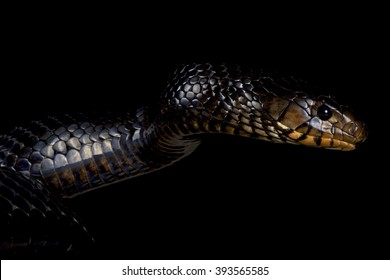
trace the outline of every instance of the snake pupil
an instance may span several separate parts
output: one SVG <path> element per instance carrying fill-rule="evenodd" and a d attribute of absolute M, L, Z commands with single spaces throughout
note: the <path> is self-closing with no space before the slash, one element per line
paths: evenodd
<path fill-rule="evenodd" d="M 329 119 L 332 115 L 332 111 L 331 110 L 328 106 L 325 105 L 321 105 L 317 110 L 317 114 L 320 119 L 325 121 Z"/>

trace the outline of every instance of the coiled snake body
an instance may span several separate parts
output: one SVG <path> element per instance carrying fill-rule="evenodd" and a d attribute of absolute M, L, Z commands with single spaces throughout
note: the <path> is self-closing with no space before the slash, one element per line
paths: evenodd
<path fill-rule="evenodd" d="M 201 64 L 190 64 L 177 69 L 160 101 L 158 108 L 140 108 L 135 112 L 109 118 L 93 118 L 81 115 L 54 117 L 41 121 L 33 121 L 29 127 L 17 127 L 11 133 L 0 136 L 0 193 L 2 226 L 0 244 L 2 252 L 12 252 L 71 251 L 90 242 L 91 238 L 72 212 L 65 205 L 64 198 L 69 198 L 106 185 L 151 172 L 171 164 L 190 154 L 201 143 L 197 135 L 203 133 L 222 133 L 240 135 L 280 143 L 299 144 L 338 150 L 352 150 L 367 137 L 365 125 L 359 121 L 345 108 L 338 105 L 329 97 L 311 95 L 302 83 L 292 78 L 275 78 L 260 72 L 242 69 L 237 66 Z"/>

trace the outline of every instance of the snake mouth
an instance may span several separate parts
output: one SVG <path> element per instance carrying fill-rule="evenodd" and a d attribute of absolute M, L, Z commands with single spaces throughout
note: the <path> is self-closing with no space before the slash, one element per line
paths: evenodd
<path fill-rule="evenodd" d="M 345 132 L 337 137 L 343 139 L 338 139 L 334 134 L 333 137 L 327 137 L 323 135 L 322 136 L 318 136 L 302 133 L 295 130 L 287 134 L 287 137 L 296 142 L 295 143 L 313 147 L 316 147 L 329 149 L 345 151 L 351 151 L 356 149 L 360 144 L 364 142 L 367 138 L 368 133 L 364 125 L 357 135 L 352 135 Z"/>
<path fill-rule="evenodd" d="M 301 144 L 307 146 L 323 148 L 331 149 L 335 150 L 350 151 L 356 149 L 356 142 L 349 142 L 332 138 L 314 136 L 305 134 L 295 131 L 294 131 L 287 135 L 290 139 L 294 140 L 297 144 Z"/>

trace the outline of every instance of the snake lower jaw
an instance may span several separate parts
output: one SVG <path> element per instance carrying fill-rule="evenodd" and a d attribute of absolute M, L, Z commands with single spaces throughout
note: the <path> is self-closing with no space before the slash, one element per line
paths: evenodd
<path fill-rule="evenodd" d="M 315 136 L 304 134 L 294 131 L 288 135 L 289 138 L 295 141 L 296 144 L 299 144 L 311 147 L 325 148 L 328 149 L 344 151 L 351 151 L 356 149 L 357 143 L 355 142 L 349 142 L 342 140 L 331 138 L 327 138 Z"/>

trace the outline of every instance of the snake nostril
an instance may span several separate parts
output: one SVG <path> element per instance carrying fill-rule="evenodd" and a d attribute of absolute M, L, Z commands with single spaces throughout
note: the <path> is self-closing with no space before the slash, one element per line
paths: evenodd
<path fill-rule="evenodd" d="M 349 132 L 351 133 L 349 134 L 355 134 L 357 132 L 358 128 L 359 127 L 355 124 L 356 125 L 352 125 Z"/>

